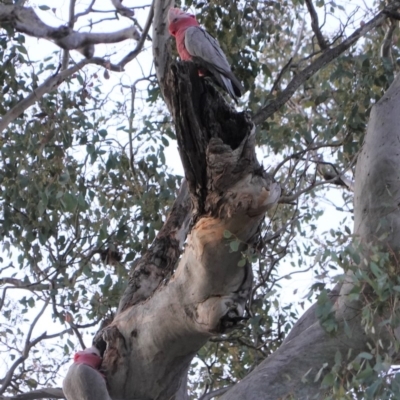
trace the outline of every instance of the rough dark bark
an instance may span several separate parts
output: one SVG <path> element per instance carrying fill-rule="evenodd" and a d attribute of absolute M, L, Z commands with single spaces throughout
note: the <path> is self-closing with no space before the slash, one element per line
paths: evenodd
<path fill-rule="evenodd" d="M 133 266 L 129 283 L 120 301 L 118 312 L 122 312 L 127 308 L 145 300 L 150 297 L 163 280 L 170 276 L 173 272 L 180 255 L 190 226 L 191 212 L 191 205 L 187 183 L 183 181 L 180 191 L 176 200 L 167 219 L 150 248 L 142 258 L 135 262 Z"/>

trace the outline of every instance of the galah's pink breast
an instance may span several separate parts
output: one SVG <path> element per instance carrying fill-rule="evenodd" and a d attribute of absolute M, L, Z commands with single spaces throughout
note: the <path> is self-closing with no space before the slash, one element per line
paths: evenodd
<path fill-rule="evenodd" d="M 176 38 L 177 48 L 180 58 L 184 61 L 189 61 L 193 59 L 186 49 L 185 44 L 185 30 L 179 30 L 176 34 Z"/>

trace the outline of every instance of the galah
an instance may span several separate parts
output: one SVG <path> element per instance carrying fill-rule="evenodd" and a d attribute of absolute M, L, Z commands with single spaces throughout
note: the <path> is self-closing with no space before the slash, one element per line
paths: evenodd
<path fill-rule="evenodd" d="M 241 84 L 232 72 L 229 64 L 217 40 L 200 27 L 194 15 L 185 12 L 177 8 L 171 8 L 168 15 L 169 25 L 169 31 L 176 39 L 177 48 L 180 58 L 185 61 L 192 61 L 201 66 L 200 74 L 203 74 L 202 70 L 203 68 L 211 74 L 219 85 L 228 92 L 229 95 L 237 102 L 236 97 L 240 97 L 244 90 Z"/>
<path fill-rule="evenodd" d="M 74 356 L 74 362 L 70 367 L 66 376 L 63 382 L 63 390 L 64 394 L 68 400 L 112 400 L 108 393 L 105 378 L 99 371 L 102 360 L 99 350 L 93 346 L 82 351 L 77 352 Z"/>

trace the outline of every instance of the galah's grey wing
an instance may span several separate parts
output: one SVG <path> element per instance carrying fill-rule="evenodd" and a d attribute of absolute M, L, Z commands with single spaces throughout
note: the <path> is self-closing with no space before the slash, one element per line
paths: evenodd
<path fill-rule="evenodd" d="M 73 363 L 70 367 L 66 376 L 63 382 L 63 391 L 67 399 L 68 400 L 111 400 L 107 390 L 106 382 L 102 375 L 96 369 L 84 364 Z"/>
<path fill-rule="evenodd" d="M 239 97 L 242 95 L 243 89 L 242 85 L 232 72 L 229 64 L 217 40 L 200 27 L 194 26 L 188 28 L 185 33 L 185 45 L 186 49 L 196 62 L 197 61 L 203 65 L 213 74 L 220 85 L 225 88 L 232 98 Z"/>

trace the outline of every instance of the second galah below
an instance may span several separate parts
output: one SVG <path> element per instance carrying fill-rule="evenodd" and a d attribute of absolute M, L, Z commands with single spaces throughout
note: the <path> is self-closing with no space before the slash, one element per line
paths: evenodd
<path fill-rule="evenodd" d="M 99 371 L 102 361 L 99 350 L 93 346 L 82 351 L 77 352 L 74 356 L 74 362 L 70 367 L 66 376 L 63 382 L 63 391 L 67 400 L 112 400 L 108 393 L 106 382 L 104 377 Z"/>
<path fill-rule="evenodd" d="M 185 12 L 177 8 L 171 8 L 168 15 L 169 23 L 169 32 L 176 38 L 177 48 L 180 58 L 185 61 L 193 61 L 210 73 L 221 87 L 226 90 L 231 97 L 237 102 L 236 98 L 242 95 L 244 90 L 242 85 L 232 72 L 229 64 L 217 40 L 200 27 L 194 15 Z"/>

